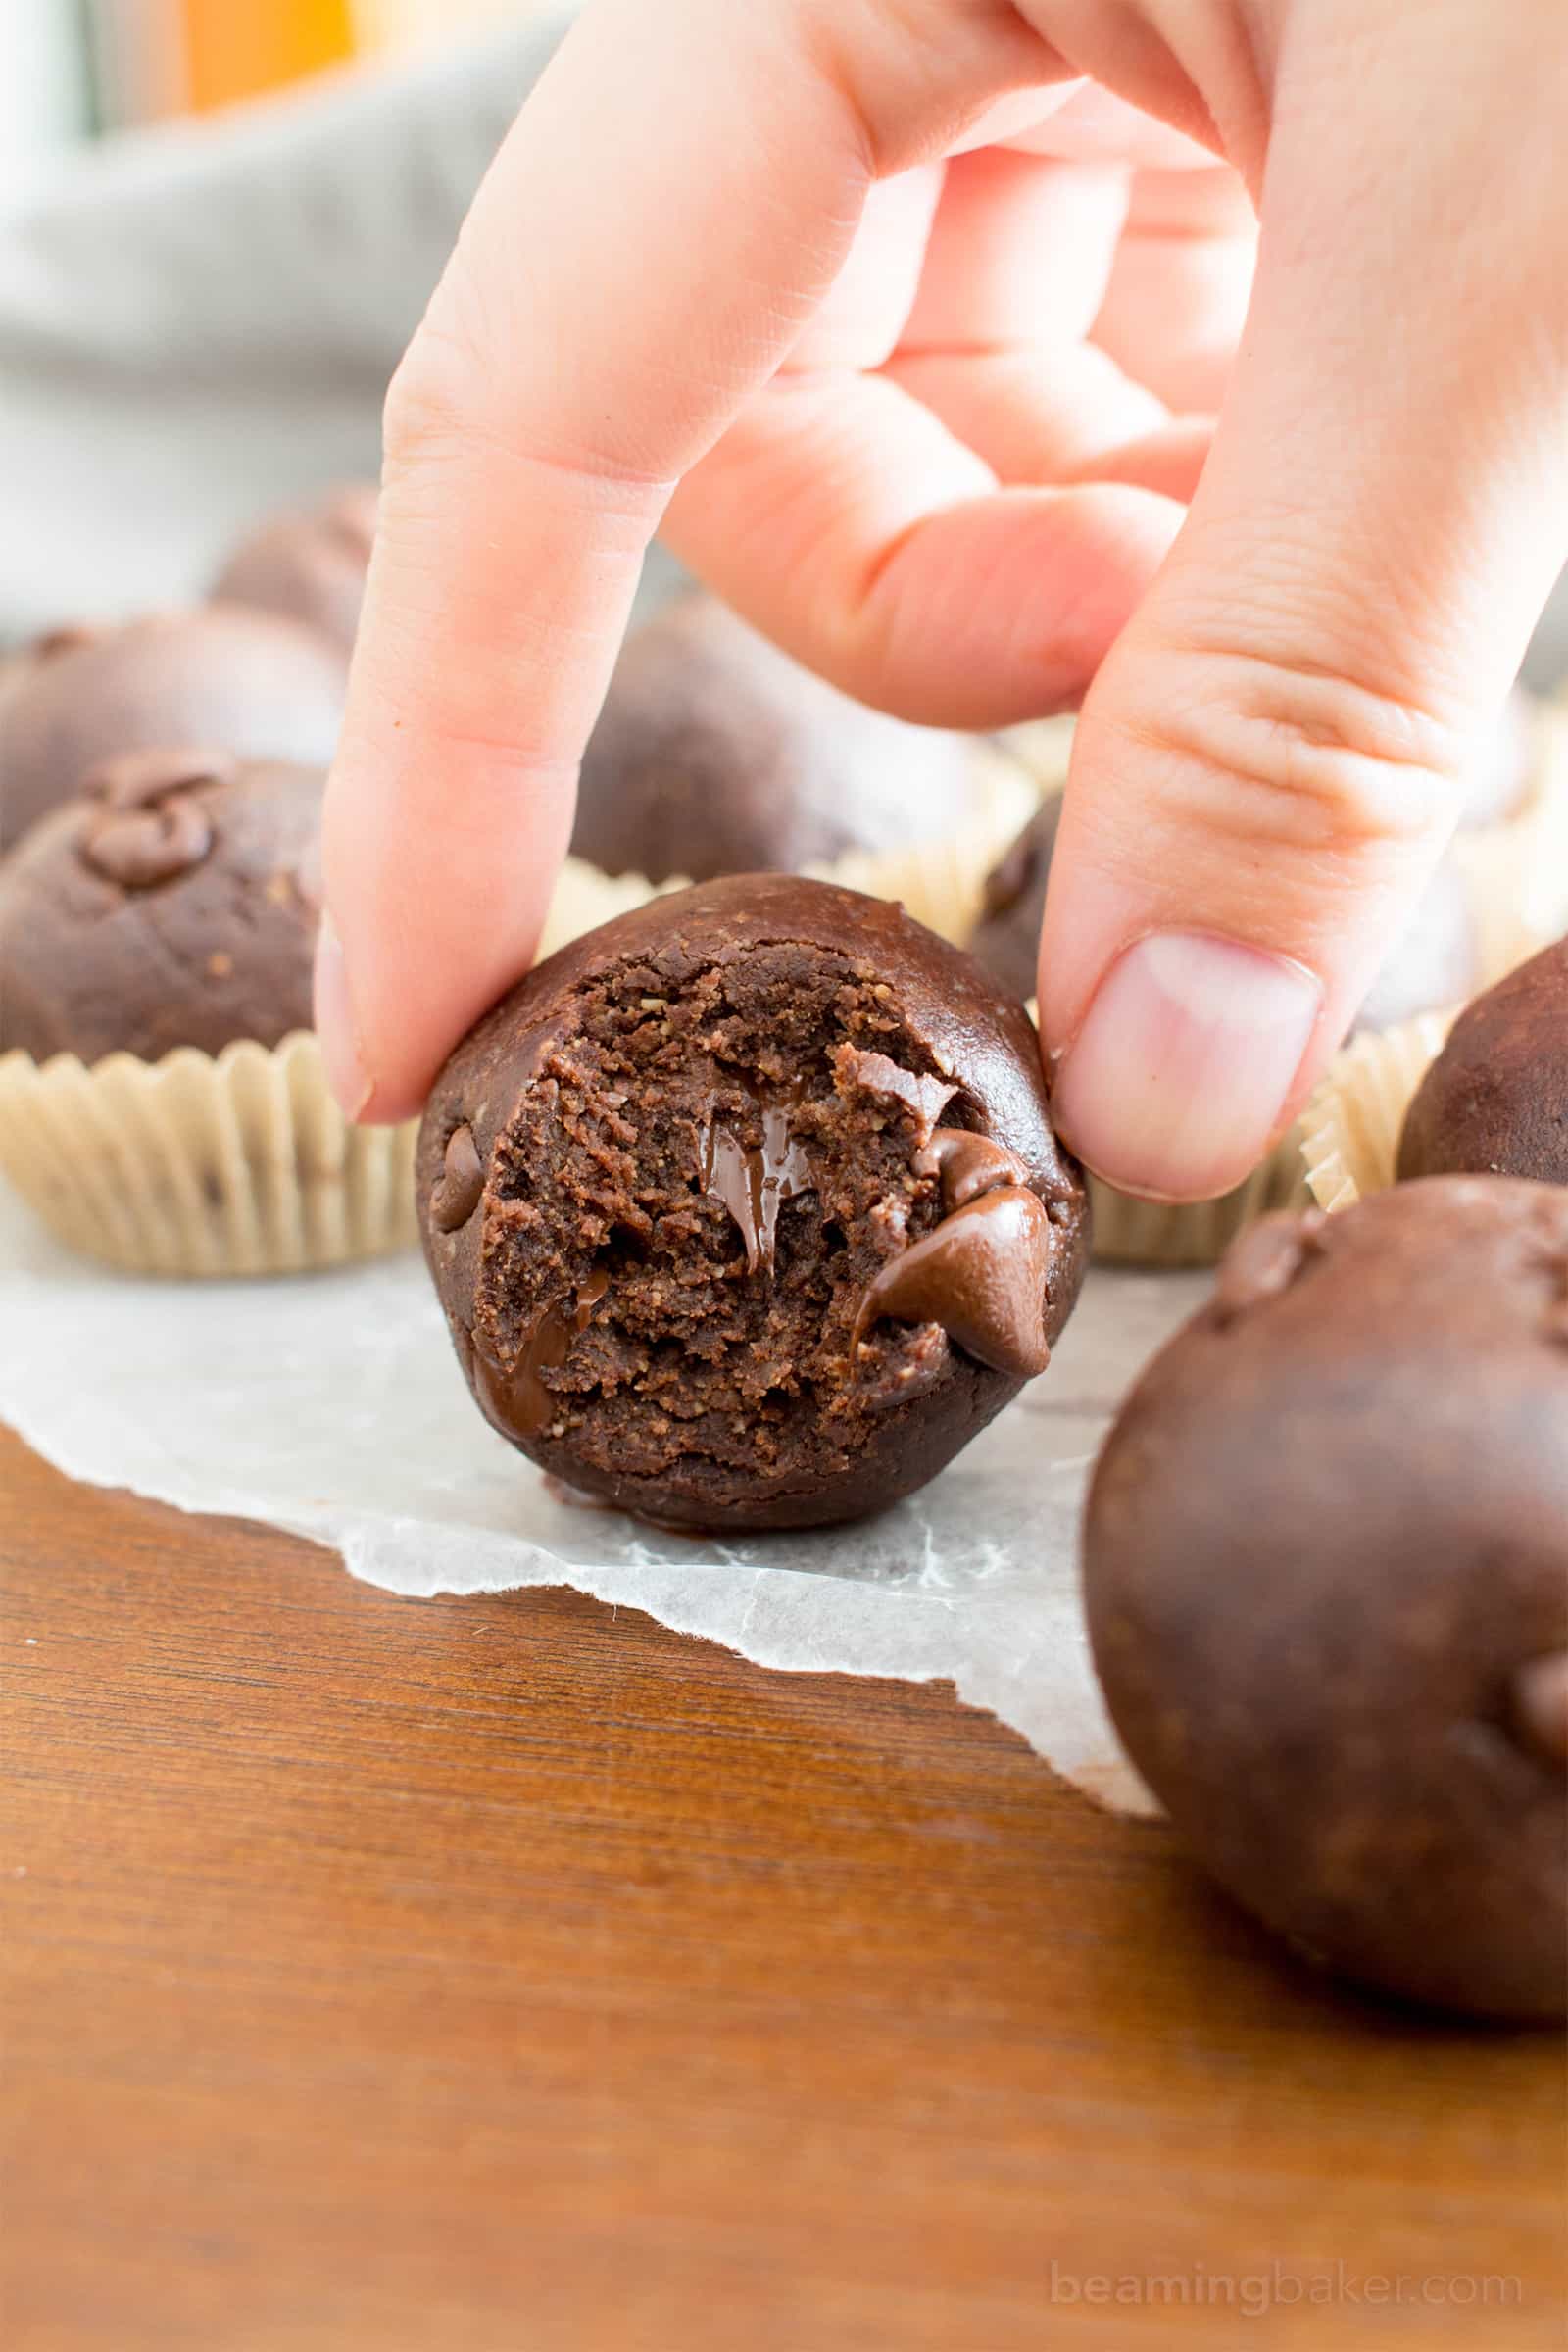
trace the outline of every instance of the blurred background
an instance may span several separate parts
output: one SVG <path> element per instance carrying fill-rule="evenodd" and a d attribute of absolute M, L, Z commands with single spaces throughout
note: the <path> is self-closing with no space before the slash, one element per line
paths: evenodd
<path fill-rule="evenodd" d="M 396 56 L 457 40 L 487 22 L 545 14 L 547 0 L 0 0 L 0 196 L 22 193 L 65 150 L 112 130 L 211 112 L 362 59 Z"/>
<path fill-rule="evenodd" d="M 383 387 L 435 281 L 483 168 L 569 18 L 572 0 L 0 0 L 0 645 L 74 612 L 110 613 L 190 595 L 247 518 L 323 482 L 375 474 Z M 1568 577 L 1526 666 L 1531 682 L 1547 686 L 1568 671 Z"/>

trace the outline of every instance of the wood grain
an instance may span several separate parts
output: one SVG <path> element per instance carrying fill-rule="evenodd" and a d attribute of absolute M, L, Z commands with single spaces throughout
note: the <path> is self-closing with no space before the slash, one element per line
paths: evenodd
<path fill-rule="evenodd" d="M 412 1604 L 354 1584 L 331 1556 L 273 1535 L 72 1487 L 0 1433 L 0 1539 L 7 1685 L 3 1802 L 4 2310 L 10 2352 L 1034 2352 L 1040 2345 L 1560 2346 L 1563 2327 L 1565 2091 L 1553 2038 L 1448 2029 L 1338 1993 L 1287 1960 L 1188 1875 L 1163 1829 L 1102 1816 L 1003 1729 L 935 1689 L 769 1674 L 567 1593 Z M 1278 2272 L 1302 2299 L 1246 2314 Z M 1122 2303 L 1064 2299 L 1098 2278 Z"/>

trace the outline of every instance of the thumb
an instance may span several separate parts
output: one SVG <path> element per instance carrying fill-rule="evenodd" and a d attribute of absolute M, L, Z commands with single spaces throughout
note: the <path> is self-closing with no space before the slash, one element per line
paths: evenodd
<path fill-rule="evenodd" d="M 1204 477 L 1170 558 L 1098 676 L 1083 711 L 1049 899 L 1039 994 L 1062 1133 L 1095 1170 L 1123 1189 L 1175 1200 L 1212 1197 L 1245 1178 L 1293 1118 L 1443 854 L 1475 738 L 1494 722 L 1568 545 L 1568 215 L 1542 203 L 1568 99 L 1563 44 L 1542 44 L 1535 15 L 1444 0 L 1419 10 L 1332 1 L 1297 10 L 1273 71 L 1258 275 L 1236 370 Z"/>

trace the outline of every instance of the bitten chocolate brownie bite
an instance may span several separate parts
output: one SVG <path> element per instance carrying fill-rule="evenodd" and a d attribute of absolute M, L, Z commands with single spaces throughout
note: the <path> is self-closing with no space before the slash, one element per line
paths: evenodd
<path fill-rule="evenodd" d="M 357 634 L 375 529 L 378 492 L 373 484 L 339 485 L 312 503 L 269 515 L 233 548 L 211 590 L 215 600 L 268 611 L 313 625 L 346 651 L 352 648 Z"/>
<path fill-rule="evenodd" d="M 1431 2004 L 1506 2017 L 1555 2017 L 1565 2007 L 1568 1896 L 1568 1192 L 1496 1179 L 1442 1178 L 1379 1193 L 1345 1214 L 1272 1217 L 1239 1239 L 1221 1268 L 1212 1299 L 1157 1357 L 1125 1404 L 1097 1466 L 1085 1526 L 1086 1599 L 1096 1664 L 1121 1740 L 1195 1853 L 1231 1893 L 1308 1956 L 1368 1984 Z"/>
<path fill-rule="evenodd" d="M 1466 1007 L 1422 1082 L 1406 1114 L 1396 1160 L 1399 1180 L 1447 1173 L 1490 1173 L 1568 1186 L 1568 944 L 1567 938 L 1543 951 Z"/>
<path fill-rule="evenodd" d="M 745 875 L 653 902 L 571 944 L 528 975 L 459 1047 L 433 1088 L 420 1137 L 416 1177 L 426 1257 L 477 1402 L 504 1437 L 566 1483 L 659 1522 L 720 1531 L 829 1524 L 878 1509 L 932 1478 L 1045 1363 L 1076 1297 L 1088 1251 L 1087 1205 L 1079 1172 L 1054 1140 L 1033 1029 L 967 958 L 887 904 L 795 877 Z"/>
<path fill-rule="evenodd" d="M 693 880 L 829 862 L 851 851 L 889 852 L 960 832 L 970 812 L 973 750 L 964 736 L 909 725 L 856 703 L 795 662 L 710 595 L 686 595 L 632 634 L 624 648 L 582 763 L 571 851 L 606 873 Z"/>
<path fill-rule="evenodd" d="M 172 746 L 209 745 L 241 758 L 326 765 L 335 750 L 346 685 L 346 655 L 319 632 L 275 614 L 217 604 L 209 608 L 156 614 L 114 627 L 59 629 L 23 652 L 0 680 L 0 849 L 16 841 L 38 817 L 78 791 L 91 771 L 122 755 Z"/>
<path fill-rule="evenodd" d="M 312 968 L 320 899 L 318 838 L 322 778 L 318 770 L 278 763 L 244 763 L 223 753 L 134 753 L 104 764 L 81 793 L 37 824 L 0 865 L 0 1050 L 22 1049 L 38 1060 L 68 1051 L 89 1063 L 120 1050 L 150 1060 L 182 1044 L 215 1054 L 237 1038 L 273 1046 L 291 1031 L 310 1028 Z"/>

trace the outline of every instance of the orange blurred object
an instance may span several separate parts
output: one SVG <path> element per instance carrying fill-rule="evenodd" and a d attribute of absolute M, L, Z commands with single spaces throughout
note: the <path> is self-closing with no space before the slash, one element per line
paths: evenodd
<path fill-rule="evenodd" d="M 183 32 L 186 102 L 192 110 L 206 111 L 278 87 L 351 57 L 356 45 L 352 0 L 178 0 Z"/>

